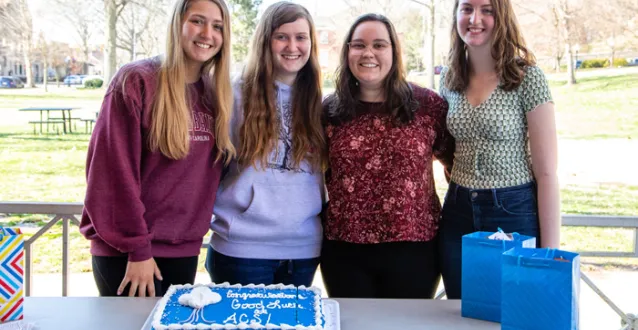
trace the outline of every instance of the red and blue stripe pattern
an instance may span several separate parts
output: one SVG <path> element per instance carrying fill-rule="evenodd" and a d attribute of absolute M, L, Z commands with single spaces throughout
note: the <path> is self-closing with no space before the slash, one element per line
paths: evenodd
<path fill-rule="evenodd" d="M 0 317 L 0 322 L 23 319 L 23 290 L 24 268 L 24 241 L 23 236 L 18 228 L 4 228 L 0 227 Z"/>

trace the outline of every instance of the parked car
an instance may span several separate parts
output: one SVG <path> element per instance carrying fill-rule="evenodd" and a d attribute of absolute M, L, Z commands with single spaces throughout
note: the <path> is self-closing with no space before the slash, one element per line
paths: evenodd
<path fill-rule="evenodd" d="M 17 79 L 21 81 L 24 85 L 25 83 L 26 85 L 27 79 L 26 75 L 13 75 L 12 77 Z"/>
<path fill-rule="evenodd" d="M 628 58 L 627 60 L 628 66 L 638 66 L 638 57 L 634 58 Z"/>
<path fill-rule="evenodd" d="M 82 84 L 82 77 L 79 75 L 70 75 L 66 77 L 65 77 L 64 81 L 63 81 L 65 85 L 71 85 Z"/>
<path fill-rule="evenodd" d="M 23 82 L 18 78 L 10 76 L 0 76 L 0 88 L 23 88 L 24 86 Z"/>

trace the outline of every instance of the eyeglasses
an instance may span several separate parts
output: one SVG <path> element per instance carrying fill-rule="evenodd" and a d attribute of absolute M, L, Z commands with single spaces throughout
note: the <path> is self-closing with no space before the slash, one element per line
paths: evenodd
<path fill-rule="evenodd" d="M 384 41 L 375 41 L 370 45 L 366 45 L 364 42 L 357 41 L 346 43 L 349 47 L 350 52 L 355 55 L 359 55 L 365 53 L 366 49 L 370 48 L 371 52 L 375 54 L 381 54 L 387 51 L 391 48 L 391 43 Z"/>

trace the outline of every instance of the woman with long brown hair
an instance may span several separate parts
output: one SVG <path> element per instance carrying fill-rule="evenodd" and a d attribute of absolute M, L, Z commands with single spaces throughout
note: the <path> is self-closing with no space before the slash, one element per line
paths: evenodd
<path fill-rule="evenodd" d="M 120 69 L 107 90 L 89 147 L 86 167 L 87 189 L 80 231 L 90 241 L 94 275 L 100 295 L 162 296 L 171 284 L 194 283 L 202 240 L 207 231 L 224 162 L 234 156 L 235 151 L 229 136 L 232 95 L 230 79 L 230 28 L 229 13 L 223 0 L 178 0 L 175 5 L 168 31 L 165 56 L 129 63 Z"/>
<path fill-rule="evenodd" d="M 440 277 L 436 251 L 437 247 L 436 236 L 441 205 L 436 193 L 433 175 L 433 159 L 438 158 L 448 167 L 451 142 L 446 134 L 445 123 L 448 104 L 434 92 L 407 82 L 398 38 L 392 23 L 382 15 L 368 14 L 360 17 L 353 23 L 344 41 L 336 82 L 336 92 L 324 102 L 329 154 L 329 168 L 326 181 L 330 201 L 324 224 L 325 237 L 321 260 L 321 271 L 328 294 L 332 297 L 388 298 L 433 298 Z"/>
<path fill-rule="evenodd" d="M 456 149 L 450 184 L 444 203 L 440 231 L 440 254 L 444 284 L 448 299 L 461 299 L 461 239 L 463 235 L 478 231 L 497 231 L 499 227 L 508 232 L 515 232 L 536 237 L 538 246 L 559 248 L 560 218 L 559 186 L 557 180 L 557 141 L 552 97 L 543 72 L 536 66 L 533 54 L 527 49 L 509 0 L 456 0 L 454 8 L 449 66 L 441 72 L 440 94 L 449 102 L 448 127 L 456 142 Z"/>
<path fill-rule="evenodd" d="M 241 78 L 234 86 L 235 104 L 232 124 L 233 140 L 238 150 L 237 158 L 232 161 L 220 186 L 211 227 L 213 232 L 206 265 L 213 281 L 246 284 L 270 284 L 279 283 L 310 286 L 319 261 L 322 233 L 319 215 L 324 199 L 323 171 L 325 166 L 325 141 L 321 120 L 321 79 L 314 25 L 309 12 L 302 6 L 288 2 L 278 2 L 268 7 L 262 16 L 254 34 L 248 62 Z"/>

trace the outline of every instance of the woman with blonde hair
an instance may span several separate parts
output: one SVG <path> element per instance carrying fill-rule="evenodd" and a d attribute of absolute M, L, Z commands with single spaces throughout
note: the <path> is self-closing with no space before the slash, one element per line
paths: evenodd
<path fill-rule="evenodd" d="M 325 166 L 325 141 L 321 121 L 321 79 L 314 25 L 309 12 L 302 6 L 288 2 L 279 2 L 267 7 L 256 29 L 247 65 L 242 76 L 234 86 L 234 113 L 231 127 L 233 140 L 238 150 L 238 156 L 231 163 L 221 184 L 214 210 L 215 217 L 211 223 L 212 235 L 206 265 L 213 281 L 246 284 L 270 284 L 279 283 L 310 286 L 319 261 L 322 236 L 322 229 L 319 216 L 324 199 L 323 170 Z"/>
<path fill-rule="evenodd" d="M 461 240 L 463 235 L 478 231 L 496 231 L 500 228 L 509 233 L 514 232 L 536 237 L 538 246 L 558 248 L 560 241 L 560 205 L 557 175 L 557 142 L 553 103 L 549 87 L 541 69 L 535 65 L 534 55 L 527 48 L 509 0 L 456 0 L 454 8 L 449 66 L 442 71 L 440 93 L 449 102 L 448 128 L 457 141 L 450 185 L 444 202 L 440 231 L 440 256 L 443 278 L 448 299 L 461 299 Z"/>
<path fill-rule="evenodd" d="M 87 189 L 80 231 L 91 243 L 93 272 L 100 295 L 162 296 L 171 284 L 193 283 L 202 241 L 208 227 L 224 162 L 233 157 L 235 151 L 229 136 L 232 95 L 230 80 L 230 26 L 228 10 L 223 0 L 178 0 L 175 5 L 168 31 L 165 56 L 133 62 L 122 67 L 113 79 L 105 95 L 98 120 L 89 145 L 86 169 Z"/>

